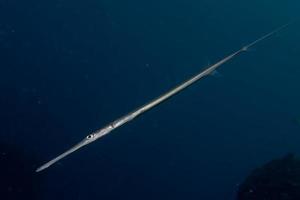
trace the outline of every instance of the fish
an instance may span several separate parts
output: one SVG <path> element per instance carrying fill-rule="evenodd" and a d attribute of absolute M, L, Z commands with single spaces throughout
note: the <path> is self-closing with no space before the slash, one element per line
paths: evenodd
<path fill-rule="evenodd" d="M 213 75 L 219 67 L 231 60 L 242 53 L 248 51 L 251 47 L 273 35 L 289 25 L 291 23 L 288 23 L 268 33 L 248 44 L 244 46 L 238 50 L 218 61 L 216 63 L 209 66 L 205 69 L 175 87 L 164 93 L 160 96 L 147 103 L 140 107 L 130 112 L 101 128 L 93 132 L 88 135 L 78 143 L 61 154 L 49 161 L 37 168 L 35 172 L 40 172 L 48 168 L 57 162 L 71 154 L 103 137 L 119 127 L 133 120 L 147 111 L 155 107 L 161 103 L 165 101 L 171 97 L 187 88 L 189 86 L 195 83 L 199 80 L 209 75 Z"/>

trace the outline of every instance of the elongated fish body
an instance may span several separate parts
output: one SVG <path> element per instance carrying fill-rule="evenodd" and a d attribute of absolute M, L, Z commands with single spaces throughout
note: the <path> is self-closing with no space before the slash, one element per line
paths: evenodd
<path fill-rule="evenodd" d="M 36 169 L 36 173 L 46 169 L 55 163 L 64 158 L 70 154 L 85 146 L 108 134 L 115 129 L 125 124 L 130 121 L 139 116 L 148 110 L 149 110 L 171 97 L 180 92 L 197 81 L 206 76 L 213 73 L 216 69 L 222 65 L 235 57 L 241 53 L 247 51 L 251 47 L 255 45 L 259 42 L 265 39 L 279 31 L 287 26 L 289 24 L 286 24 L 265 35 L 251 43 L 243 47 L 235 52 L 224 58 L 197 74 L 165 93 L 146 104 L 127 114 L 112 122 L 100 129 L 86 136 L 83 140 L 66 151 L 43 165 Z"/>

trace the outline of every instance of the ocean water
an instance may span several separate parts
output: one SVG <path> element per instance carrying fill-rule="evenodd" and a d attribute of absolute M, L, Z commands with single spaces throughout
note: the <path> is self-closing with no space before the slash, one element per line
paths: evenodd
<path fill-rule="evenodd" d="M 49 1 L 27 0 L 0 0 L 0 7 L 0 124 L 0 199 L 62 200 L 97 199 L 113 200 L 118 199 L 173 199 L 233 200 L 238 186 L 252 170 L 268 161 L 291 152 L 299 155 L 300 129 L 300 65 L 298 57 L 300 51 L 299 2 L 295 0 L 278 1 L 270 0 L 236 1 L 196 0 L 125 1 L 117 0 L 55 0 Z M 35 169 L 83 139 L 86 135 L 138 107 L 202 70 L 209 65 L 276 28 L 290 21 L 294 22 L 285 29 L 220 67 L 218 76 L 206 77 L 184 91 L 133 121 L 116 130 L 102 139 L 71 155 L 44 171 L 36 174 Z"/>

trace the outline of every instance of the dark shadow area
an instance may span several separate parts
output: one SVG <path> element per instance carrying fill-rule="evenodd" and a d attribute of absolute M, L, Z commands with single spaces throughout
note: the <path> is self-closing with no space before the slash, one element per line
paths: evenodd
<path fill-rule="evenodd" d="M 39 91 L 31 87 L 25 87 L 18 90 L 12 87 L 8 87 L 0 86 L 2 92 L 0 96 L 0 152 L 0 199 L 7 200 L 23 199 L 30 200 L 41 199 L 43 183 L 43 177 L 35 172 L 38 163 L 40 163 L 39 156 L 43 153 L 42 148 L 43 143 L 39 141 L 41 138 L 47 140 L 51 133 L 56 131 L 57 124 L 52 124 L 55 120 L 51 116 L 47 110 L 47 106 L 43 104 L 42 100 L 43 96 L 39 94 Z"/>
<path fill-rule="evenodd" d="M 40 176 L 37 176 L 33 168 L 35 163 L 34 159 L 27 156 L 23 153 L 14 147 L 6 144 L 0 143 L 0 189 L 1 199 L 6 200 L 25 199 L 32 200 L 36 199 L 40 199 L 38 194 L 39 194 L 41 182 Z"/>
<path fill-rule="evenodd" d="M 237 200 L 300 200 L 300 160 L 296 158 L 293 154 L 288 154 L 282 158 L 273 160 L 251 172 L 251 173 L 240 186 L 237 195 Z"/>

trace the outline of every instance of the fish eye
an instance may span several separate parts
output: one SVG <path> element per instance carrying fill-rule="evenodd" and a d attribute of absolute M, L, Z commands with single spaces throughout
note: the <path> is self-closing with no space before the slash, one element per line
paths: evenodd
<path fill-rule="evenodd" d="M 92 134 L 89 135 L 85 138 L 90 139 L 91 139 L 95 136 Z"/>

